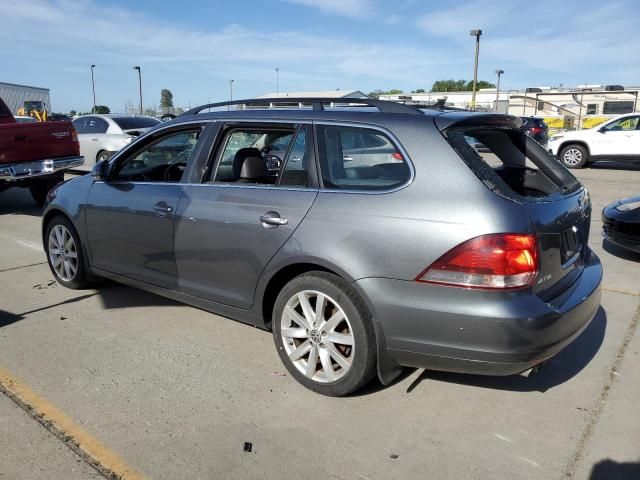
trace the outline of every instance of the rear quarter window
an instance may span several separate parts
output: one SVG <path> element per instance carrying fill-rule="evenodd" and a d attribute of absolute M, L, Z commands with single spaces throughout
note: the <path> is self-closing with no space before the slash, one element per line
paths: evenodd
<path fill-rule="evenodd" d="M 382 191 L 396 188 L 407 183 L 411 177 L 411 170 L 401 151 L 387 135 L 375 129 L 342 126 L 320 125 L 317 130 L 319 158 L 322 180 L 324 188 L 342 190 Z"/>

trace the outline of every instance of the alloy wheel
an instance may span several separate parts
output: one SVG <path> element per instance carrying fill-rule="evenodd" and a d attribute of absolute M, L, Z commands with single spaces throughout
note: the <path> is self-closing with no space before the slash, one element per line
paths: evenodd
<path fill-rule="evenodd" d="M 48 241 L 48 251 L 51 264 L 57 276 L 62 280 L 67 282 L 71 281 L 75 278 L 78 268 L 78 251 L 73 237 L 67 228 L 63 225 L 57 224 L 50 230 Z"/>
<path fill-rule="evenodd" d="M 568 165 L 575 166 L 579 164 L 582 160 L 583 156 L 580 150 L 576 148 L 571 148 L 566 150 L 563 157 L 564 162 Z"/>
<path fill-rule="evenodd" d="M 290 360 L 297 369 L 308 378 L 321 383 L 334 382 L 344 377 L 349 371 L 353 363 L 355 340 L 352 327 L 345 313 L 338 303 L 330 297 L 318 291 L 304 290 L 295 294 L 287 301 L 281 318 L 280 333 L 285 350 Z"/>

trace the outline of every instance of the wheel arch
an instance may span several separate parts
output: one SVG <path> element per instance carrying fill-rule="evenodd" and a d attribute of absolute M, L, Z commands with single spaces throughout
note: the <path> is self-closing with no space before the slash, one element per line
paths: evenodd
<path fill-rule="evenodd" d="M 560 147 L 558 149 L 558 157 L 560 157 L 560 155 L 563 149 L 571 145 L 579 145 L 585 148 L 587 152 L 588 155 L 591 156 L 591 153 L 590 148 L 587 142 L 583 140 L 565 140 L 565 141 L 561 143 Z"/>
<path fill-rule="evenodd" d="M 351 280 L 340 274 L 337 269 L 333 269 L 319 262 L 309 261 L 301 261 L 283 266 L 273 273 L 265 284 L 262 290 L 262 294 L 260 298 L 262 318 L 267 329 L 271 330 L 273 308 L 278 294 L 285 285 L 294 278 L 305 273 L 313 271 L 321 271 L 333 274 L 351 282 Z"/>

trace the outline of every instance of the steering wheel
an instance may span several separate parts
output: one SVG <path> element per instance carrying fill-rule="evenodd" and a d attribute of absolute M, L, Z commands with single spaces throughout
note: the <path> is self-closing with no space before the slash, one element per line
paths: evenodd
<path fill-rule="evenodd" d="M 164 181 L 180 181 L 186 167 L 186 160 L 181 162 L 174 162 L 169 164 L 164 173 L 163 178 Z M 175 179 L 173 176 L 175 172 Z"/>

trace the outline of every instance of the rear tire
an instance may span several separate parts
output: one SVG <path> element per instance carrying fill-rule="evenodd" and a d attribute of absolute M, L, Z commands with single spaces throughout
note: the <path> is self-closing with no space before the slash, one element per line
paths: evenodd
<path fill-rule="evenodd" d="M 88 287 L 90 282 L 87 277 L 84 255 L 80 239 L 72 223 L 65 216 L 57 215 L 50 220 L 45 230 L 44 245 L 49 266 L 57 282 L 70 289 L 83 289 Z"/>
<path fill-rule="evenodd" d="M 45 204 L 48 192 L 55 186 L 64 181 L 64 176 L 57 174 L 43 178 L 33 179 L 29 185 L 29 190 L 34 201 L 41 207 Z"/>
<path fill-rule="evenodd" d="M 369 382 L 375 374 L 376 362 L 376 345 L 374 329 L 370 316 L 362 300 L 348 282 L 338 276 L 324 272 L 310 272 L 292 279 L 279 293 L 274 306 L 272 322 L 274 340 L 281 360 L 289 372 L 299 383 L 320 394 L 331 396 L 342 396 L 354 392 Z"/>
<path fill-rule="evenodd" d="M 559 159 L 564 166 L 571 169 L 575 169 L 584 168 L 589 161 L 589 153 L 584 146 L 577 144 L 571 144 L 562 148 L 560 152 Z"/>

